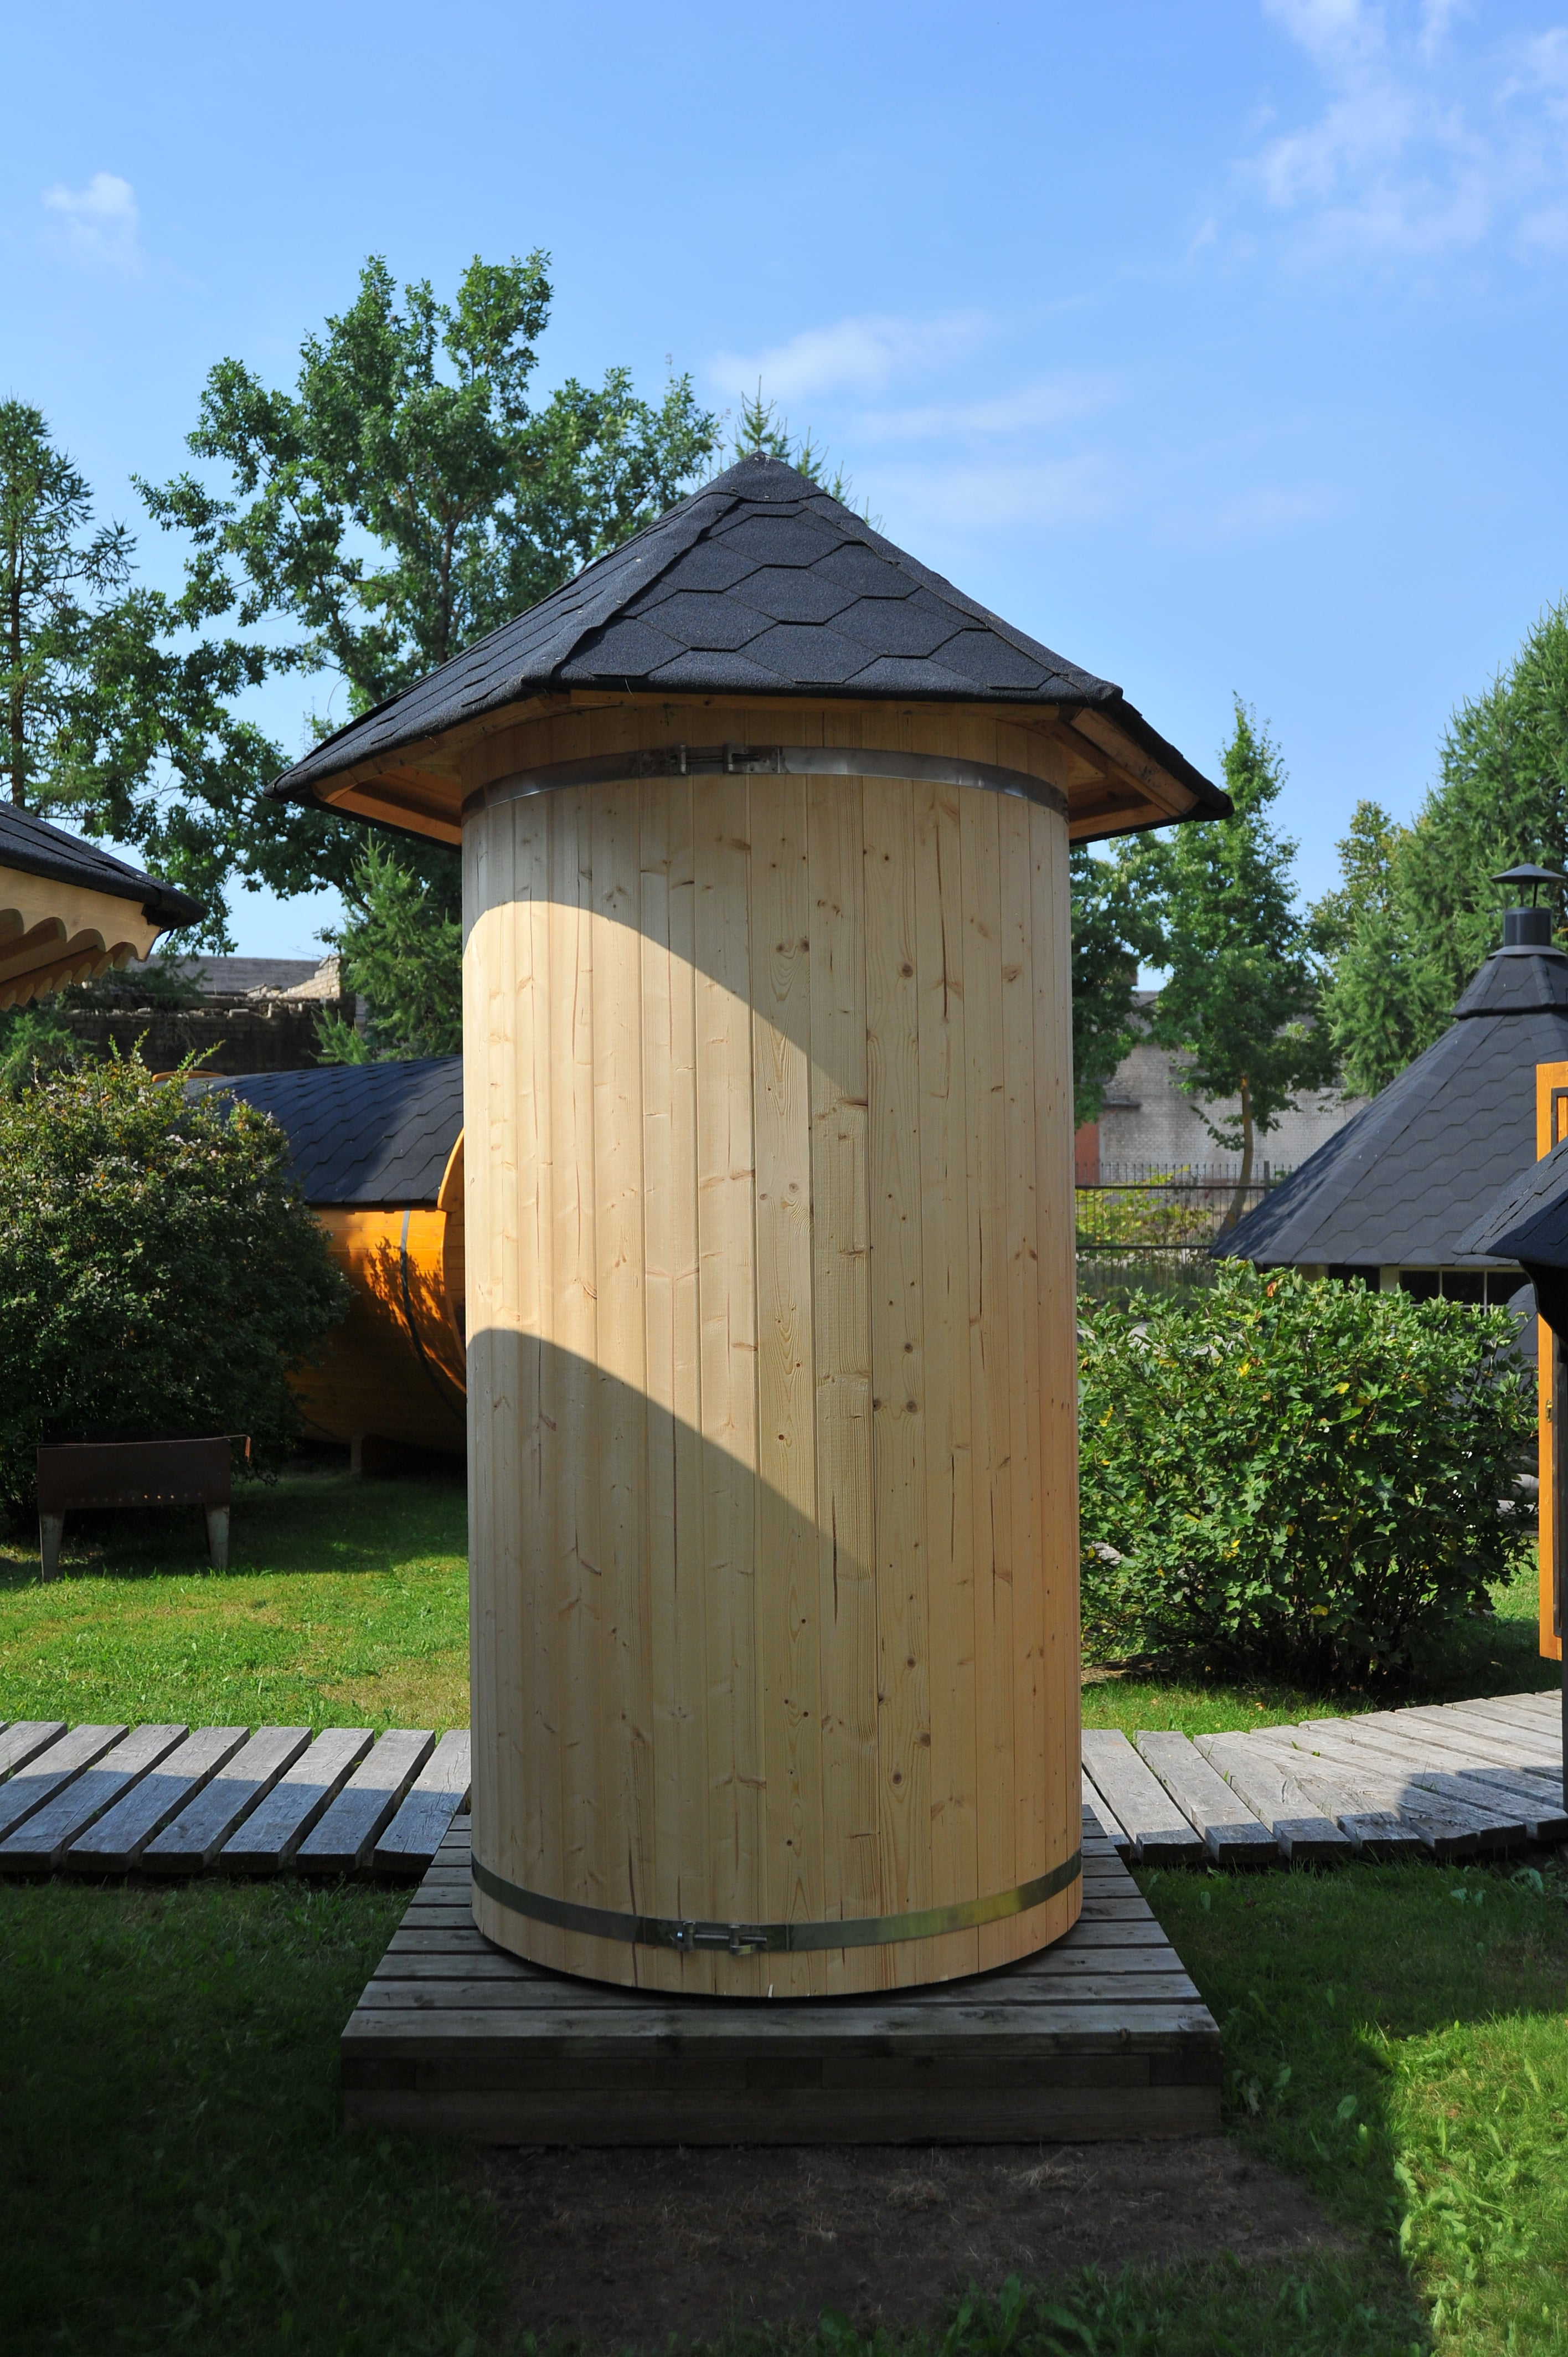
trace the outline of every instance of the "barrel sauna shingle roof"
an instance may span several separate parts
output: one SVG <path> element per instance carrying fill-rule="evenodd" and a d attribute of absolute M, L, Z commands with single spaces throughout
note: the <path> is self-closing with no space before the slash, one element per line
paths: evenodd
<path fill-rule="evenodd" d="M 435 1204 L 444 1171 L 463 1124 L 461 1058 L 450 1057 L 200 1080 L 188 1083 L 192 1092 L 226 1092 L 274 1115 L 288 1137 L 293 1171 L 307 1201 L 317 1206 L 427 1206 Z"/>
<path fill-rule="evenodd" d="M 1213 1247 L 1218 1256 L 1244 1258 L 1260 1265 L 1455 1266 L 1517 1256 L 1476 1246 L 1469 1232 L 1506 1183 L 1533 1164 L 1535 1153 L 1535 1063 L 1568 1058 L 1568 958 L 1553 950 L 1503 950 L 1486 961 L 1457 1001 L 1453 1027 Z"/>
<path fill-rule="evenodd" d="M 207 913 L 203 903 L 102 850 L 100 846 L 56 828 L 34 813 L 9 803 L 0 803 L 0 867 L 131 901 L 142 907 L 148 918 L 166 926 L 180 926 L 199 921 Z"/>
<path fill-rule="evenodd" d="M 343 770 L 551 689 L 936 700 L 1096 708 L 1197 797 L 1197 815 L 1225 815 L 1228 799 L 1147 723 L 1116 686 L 1079 668 L 1007 623 L 876 532 L 818 485 L 783 462 L 759 455 L 744 458 L 542 602 L 405 691 L 327 738 L 267 789 L 275 799 L 308 798 L 311 789 Z"/>
<path fill-rule="evenodd" d="M 1552 1268 L 1568 1268 L 1568 1138 L 1518 1175 L 1489 1205 L 1461 1242 L 1464 1249 L 1471 1253 Z"/>

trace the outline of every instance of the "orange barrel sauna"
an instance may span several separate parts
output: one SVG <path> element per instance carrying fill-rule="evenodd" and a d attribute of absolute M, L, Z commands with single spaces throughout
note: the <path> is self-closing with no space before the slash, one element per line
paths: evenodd
<path fill-rule="evenodd" d="M 1069 843 L 1229 806 L 1113 690 L 996 620 L 784 464 L 746 459 L 519 621 L 314 751 L 273 790 L 463 845 L 476 1921 L 491 1939 L 546 1965 L 612 1982 L 760 1998 L 885 1989 L 964 1975 L 1039 1949 L 1077 1920 L 1080 1884 Z"/>
<path fill-rule="evenodd" d="M 322 1365 L 303 1369 L 294 1380 L 312 1436 L 349 1443 L 357 1469 L 386 1470 L 408 1447 L 461 1456 L 466 1445 L 466 1358 L 464 1327 L 464 1209 L 461 1063 L 456 1057 L 241 1076 L 189 1084 L 220 1088 L 274 1115 L 288 1138 L 294 1172 L 353 1289 L 348 1318 L 329 1335 Z"/>

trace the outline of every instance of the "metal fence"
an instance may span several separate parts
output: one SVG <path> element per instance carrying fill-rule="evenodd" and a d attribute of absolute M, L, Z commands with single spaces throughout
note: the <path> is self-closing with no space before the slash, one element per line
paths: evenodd
<path fill-rule="evenodd" d="M 1223 1229 L 1253 1209 L 1287 1174 L 1266 1163 L 1256 1163 L 1247 1187 L 1242 1189 L 1239 1165 L 1101 1164 L 1093 1179 L 1080 1178 L 1075 1189 L 1079 1290 L 1094 1298 L 1111 1298 L 1132 1290 L 1184 1290 L 1213 1281 L 1216 1266 L 1208 1248 Z"/>

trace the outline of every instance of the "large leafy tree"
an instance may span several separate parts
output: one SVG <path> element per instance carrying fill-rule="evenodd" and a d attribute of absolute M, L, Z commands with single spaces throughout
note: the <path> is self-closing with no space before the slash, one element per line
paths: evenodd
<path fill-rule="evenodd" d="M 469 264 L 451 302 L 440 302 L 427 281 L 399 287 L 379 256 L 366 262 L 354 304 L 304 342 L 294 391 L 274 390 L 242 361 L 225 359 L 209 372 L 189 448 L 227 481 L 190 475 L 141 489 L 156 518 L 190 535 L 189 591 L 249 630 L 282 626 L 266 651 L 271 671 L 337 674 L 349 717 L 388 698 L 530 606 L 670 506 L 717 445 L 717 422 L 697 406 L 687 377 L 671 378 L 658 404 L 638 397 L 625 369 L 611 369 L 597 388 L 570 379 L 537 407 L 530 394 L 553 296 L 546 255 Z M 353 823 L 256 802 L 253 795 L 209 803 L 232 866 L 247 880 L 292 893 L 331 882 L 352 892 L 365 833 Z M 457 899 L 456 857 L 435 848 L 398 853 L 426 887 L 436 920 L 451 915 Z"/>
<path fill-rule="evenodd" d="M 1455 996 L 1498 940 L 1498 897 L 1491 877 L 1523 859 L 1563 869 L 1568 863 L 1568 602 L 1544 611 L 1509 667 L 1454 713 L 1441 748 L 1439 778 L 1410 827 L 1394 826 L 1374 805 L 1360 805 L 1340 852 L 1342 884 L 1319 908 L 1334 961 L 1325 1009 L 1351 1085 L 1370 1091 L 1382 1087 L 1446 1028 Z"/>
<path fill-rule="evenodd" d="M 0 401 L 0 743 L 10 801 L 18 807 L 52 800 L 65 743 L 79 724 L 89 686 L 88 651 L 95 615 L 129 574 L 130 544 L 123 525 L 93 525 L 91 495 L 84 477 L 53 441 L 42 413 L 19 400 Z"/>
<path fill-rule="evenodd" d="M 1316 1017 L 1322 976 L 1316 926 L 1296 907 L 1291 872 L 1297 845 L 1279 833 L 1270 815 L 1284 781 L 1277 750 L 1249 708 L 1237 699 L 1232 734 L 1222 756 L 1226 786 L 1235 808 L 1231 818 L 1180 827 L 1165 836 L 1144 838 L 1126 857 L 1161 907 L 1167 977 L 1149 1012 L 1152 1037 L 1177 1055 L 1176 1082 L 1194 1100 L 1215 1142 L 1241 1157 L 1230 1218 L 1238 1218 L 1251 1179 L 1257 1136 L 1272 1130 L 1305 1092 L 1328 1086 L 1335 1077 L 1336 1053 L 1328 1030 Z"/>
<path fill-rule="evenodd" d="M 261 732 L 234 716 L 234 699 L 265 674 L 263 650 L 206 632 L 215 609 L 209 585 L 194 580 L 177 600 L 134 580 L 134 542 L 123 523 L 94 524 L 90 487 L 35 408 L 15 400 L 0 404 L 0 728 L 10 798 L 140 846 L 150 863 L 211 900 L 216 913 L 207 937 L 222 944 L 222 886 L 227 862 L 211 825 L 214 812 L 243 802 L 279 757 Z"/>
<path fill-rule="evenodd" d="M 1098 1120 L 1106 1083 L 1134 1045 L 1133 1009 L 1139 966 L 1163 962 L 1164 936 L 1148 865 L 1075 848 L 1069 857 L 1072 938 L 1072 1023 L 1075 1125 Z"/>

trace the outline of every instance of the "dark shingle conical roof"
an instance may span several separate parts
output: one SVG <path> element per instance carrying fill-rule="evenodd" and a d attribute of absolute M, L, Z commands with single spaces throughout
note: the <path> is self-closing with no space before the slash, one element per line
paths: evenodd
<path fill-rule="evenodd" d="M 1093 708 L 1197 799 L 1196 814 L 1225 814 L 1227 799 L 1126 702 L 1120 690 L 1027 637 L 898 548 L 815 483 L 781 461 L 758 455 L 743 459 L 532 609 L 316 748 L 268 790 L 277 799 L 312 799 L 315 788 L 356 765 L 385 757 L 540 693 L 572 688 L 636 693 L 908 699 Z"/>
<path fill-rule="evenodd" d="M 1461 995 L 1452 1028 L 1231 1231 L 1216 1251 L 1262 1265 L 1454 1266 L 1517 1255 L 1476 1244 L 1469 1232 L 1503 1186 L 1534 1163 L 1536 1063 L 1568 1058 L 1568 957 L 1552 949 L 1504 949 L 1487 960 Z"/>

